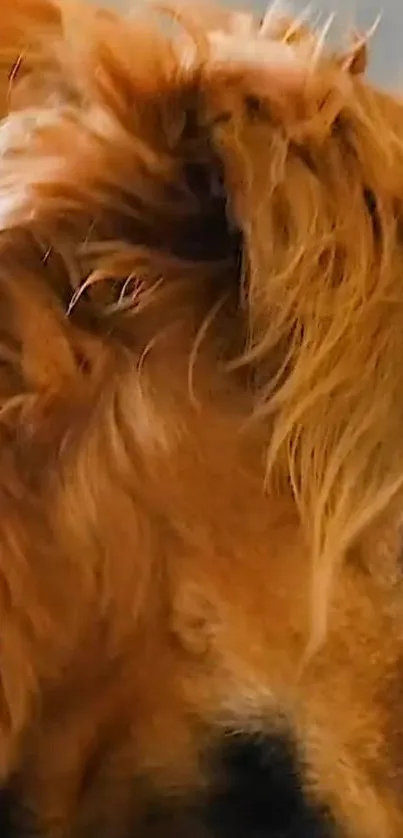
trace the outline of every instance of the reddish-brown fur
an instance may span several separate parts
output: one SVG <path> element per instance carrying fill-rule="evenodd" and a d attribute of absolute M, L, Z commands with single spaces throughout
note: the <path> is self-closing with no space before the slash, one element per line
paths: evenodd
<path fill-rule="evenodd" d="M 70 3 L 57 7 L 43 0 L 15 0 L 2 25 L 4 122 L 0 134 L 0 769 L 5 781 L 16 772 L 19 790 L 50 836 L 125 836 L 128 816 L 140 823 L 150 785 L 173 794 L 203 787 L 202 755 L 222 726 L 263 730 L 281 727 L 285 716 L 306 753 L 306 791 L 329 804 L 351 838 L 398 838 L 403 831 L 402 690 L 403 585 L 400 550 L 403 468 L 403 367 L 402 290 L 403 104 L 371 87 L 362 79 L 363 46 L 340 58 L 319 50 L 317 38 L 284 20 L 267 28 L 268 57 L 274 40 L 294 47 L 298 70 L 246 60 L 233 41 L 234 60 L 214 58 L 208 34 L 218 27 L 231 37 L 232 16 L 208 8 L 193 18 L 183 13 L 185 32 L 172 39 L 149 10 L 127 21 Z M 229 205 L 213 194 L 222 179 Z"/>

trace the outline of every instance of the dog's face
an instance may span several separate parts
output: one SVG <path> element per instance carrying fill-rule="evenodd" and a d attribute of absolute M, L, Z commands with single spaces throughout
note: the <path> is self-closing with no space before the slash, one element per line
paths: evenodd
<path fill-rule="evenodd" d="M 145 16 L 123 23 L 110 15 L 67 5 L 64 11 L 23 1 L 12 31 L 20 53 L 25 25 L 36 56 L 14 66 L 8 99 L 17 110 L 3 124 L 0 135 L 1 451 L 1 680 L 4 698 L 0 718 L 4 777 L 16 772 L 15 786 L 50 833 L 125 838 L 131 831 L 152 834 L 364 838 L 399 838 L 403 826 L 402 693 L 403 581 L 399 553 L 403 471 L 401 305 L 403 157 L 403 105 L 369 87 L 362 78 L 363 44 L 343 58 L 323 55 L 318 38 L 270 15 L 259 35 L 247 19 L 206 12 L 187 26 L 193 37 L 172 40 Z M 51 28 L 51 45 L 32 29 L 35 17 Z"/>

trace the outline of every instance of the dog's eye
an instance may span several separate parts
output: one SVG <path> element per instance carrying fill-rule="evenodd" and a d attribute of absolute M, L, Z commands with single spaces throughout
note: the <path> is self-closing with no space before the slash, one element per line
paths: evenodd
<path fill-rule="evenodd" d="M 308 147 L 303 145 L 303 144 L 291 141 L 289 145 L 289 151 L 300 159 L 301 161 L 312 173 L 317 174 L 315 165 L 313 157 Z"/>
<path fill-rule="evenodd" d="M 245 98 L 245 106 L 248 118 L 253 120 L 257 119 L 267 121 L 269 118 L 269 112 L 267 107 L 258 96 L 250 95 Z"/>
<path fill-rule="evenodd" d="M 366 207 L 372 223 L 373 233 L 375 241 L 379 241 L 381 236 L 381 223 L 378 210 L 377 200 L 375 195 L 373 191 L 368 188 L 364 188 L 364 199 Z"/>
<path fill-rule="evenodd" d="M 377 209 L 377 203 L 376 198 L 371 189 L 365 188 L 364 191 L 364 199 L 369 213 L 372 219 L 376 215 Z"/>

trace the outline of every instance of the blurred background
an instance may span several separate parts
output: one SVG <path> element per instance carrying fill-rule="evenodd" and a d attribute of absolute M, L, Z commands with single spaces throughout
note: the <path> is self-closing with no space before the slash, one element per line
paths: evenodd
<path fill-rule="evenodd" d="M 329 14 L 335 13 L 333 28 L 334 36 L 351 30 L 353 24 L 365 29 L 369 29 L 381 14 L 381 20 L 372 42 L 370 71 L 372 76 L 378 83 L 403 91 L 403 0 L 285 0 L 284 4 L 289 9 L 298 13 L 309 7 L 312 11 L 312 15 L 321 14 L 324 21 Z M 233 7 L 256 9 L 258 13 L 263 13 L 267 6 L 266 0 L 220 0 Z M 104 0 L 109 4 L 122 8 L 130 8 L 130 4 L 134 0 Z M 195 3 L 199 0 L 188 0 L 189 3 Z"/>
<path fill-rule="evenodd" d="M 324 21 L 329 14 L 335 13 L 334 32 L 341 34 L 350 31 L 353 24 L 368 30 L 381 15 L 380 22 L 372 41 L 370 74 L 380 83 L 395 88 L 403 89 L 403 0 L 310 0 L 290 0 L 286 3 L 291 10 L 302 11 L 309 5 L 313 15 L 317 11 L 322 14 Z M 262 11 L 267 4 L 261 0 L 257 0 L 249 5 Z M 243 5 L 238 1 L 235 5 Z"/>

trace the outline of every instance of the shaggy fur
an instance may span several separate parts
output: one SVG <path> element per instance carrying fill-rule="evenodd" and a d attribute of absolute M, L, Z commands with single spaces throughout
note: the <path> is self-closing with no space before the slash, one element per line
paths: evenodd
<path fill-rule="evenodd" d="M 148 816 L 154 798 L 172 800 L 174 836 L 210 833 L 206 820 L 193 824 L 192 802 L 202 798 L 210 783 L 208 762 L 224 731 L 292 737 L 297 747 L 303 793 L 315 808 L 328 810 L 343 835 L 355 838 L 400 838 L 403 827 L 402 687 L 403 585 L 400 561 L 400 527 L 403 498 L 403 103 L 373 88 L 364 80 L 365 44 L 359 42 L 343 56 L 325 52 L 320 34 L 269 13 L 261 29 L 249 19 L 207 7 L 158 13 L 138 8 L 128 20 L 70 2 L 13 0 L 0 28 L 3 120 L 0 135 L 0 770 L 25 809 L 23 830 L 31 813 L 45 838 L 149 836 L 160 829 Z"/>

